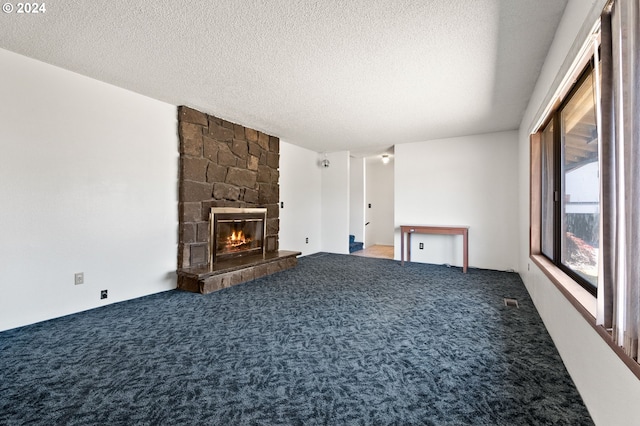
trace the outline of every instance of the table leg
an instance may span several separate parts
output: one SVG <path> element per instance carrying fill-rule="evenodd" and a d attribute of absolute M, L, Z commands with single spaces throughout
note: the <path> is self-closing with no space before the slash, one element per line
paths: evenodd
<path fill-rule="evenodd" d="M 404 242 L 404 232 L 401 227 L 401 266 L 404 266 L 404 249 L 405 251 Z"/>
<path fill-rule="evenodd" d="M 468 265 L 468 232 L 465 230 L 463 233 L 463 273 L 467 273 Z"/>

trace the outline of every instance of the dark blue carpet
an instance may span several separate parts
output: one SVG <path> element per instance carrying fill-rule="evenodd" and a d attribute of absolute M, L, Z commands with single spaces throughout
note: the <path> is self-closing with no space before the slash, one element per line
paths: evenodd
<path fill-rule="evenodd" d="M 208 295 L 171 291 L 0 333 L 0 424 L 137 425 L 211 424 L 216 425 L 586 425 L 593 424 L 517 274 L 473 269 L 464 275 L 459 268 L 410 263 L 402 267 L 395 261 L 323 253 L 302 258 L 296 268 Z M 517 298 L 521 308 L 505 307 L 503 297 Z"/>

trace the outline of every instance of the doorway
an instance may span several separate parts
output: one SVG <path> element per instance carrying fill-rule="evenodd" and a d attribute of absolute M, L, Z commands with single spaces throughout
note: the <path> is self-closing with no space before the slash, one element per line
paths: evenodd
<path fill-rule="evenodd" d="M 351 169 L 351 211 L 350 234 L 358 236 L 362 235 L 363 248 L 351 253 L 359 256 L 394 259 L 394 163 L 392 153 L 384 152 L 387 161 L 383 162 L 382 154 L 361 158 L 352 158 Z"/>

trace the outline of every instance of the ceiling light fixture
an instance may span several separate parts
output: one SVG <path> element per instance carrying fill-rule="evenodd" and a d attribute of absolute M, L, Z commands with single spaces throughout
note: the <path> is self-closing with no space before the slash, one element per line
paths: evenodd
<path fill-rule="evenodd" d="M 389 163 L 390 159 L 388 154 L 383 154 L 382 156 L 382 160 L 383 164 L 385 164 Z"/>

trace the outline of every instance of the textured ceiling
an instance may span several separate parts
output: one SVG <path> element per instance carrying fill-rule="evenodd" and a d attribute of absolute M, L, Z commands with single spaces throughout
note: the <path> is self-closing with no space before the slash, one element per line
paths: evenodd
<path fill-rule="evenodd" d="M 350 150 L 355 153 L 372 153 L 398 143 L 517 129 L 567 0 L 244 0 L 240 1 L 164 0 L 145 1 L 101 0 L 57 0 L 46 4 L 46 13 L 35 15 L 0 14 L 0 47 L 176 105 L 187 105 L 217 116 L 275 135 L 281 139 L 319 152 Z"/>

